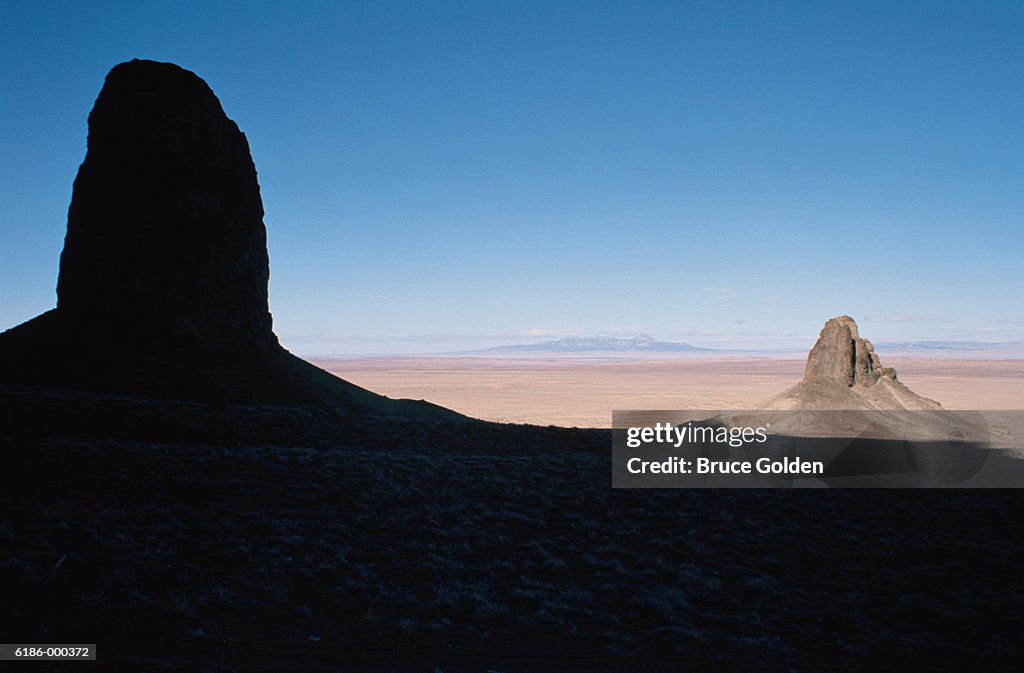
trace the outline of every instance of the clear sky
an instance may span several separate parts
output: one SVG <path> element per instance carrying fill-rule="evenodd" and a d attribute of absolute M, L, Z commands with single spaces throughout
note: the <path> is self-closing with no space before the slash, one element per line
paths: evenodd
<path fill-rule="evenodd" d="M 10 327 L 52 306 L 72 181 L 85 152 L 87 115 L 111 66 L 134 57 L 174 62 L 203 76 L 249 139 L 262 188 L 271 255 L 271 308 L 282 343 L 301 354 L 434 351 L 526 342 L 568 334 L 649 335 L 707 346 L 808 346 L 825 319 L 846 312 L 860 321 L 862 335 L 877 341 L 923 339 L 1009 341 L 1024 339 L 1024 2 L 1002 2 L 343 2 L 299 3 L 37 2 L 0 0 L 0 328 Z"/>

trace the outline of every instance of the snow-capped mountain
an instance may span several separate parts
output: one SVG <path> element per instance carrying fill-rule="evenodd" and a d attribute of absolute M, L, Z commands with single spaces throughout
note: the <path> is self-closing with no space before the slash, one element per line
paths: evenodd
<path fill-rule="evenodd" d="M 588 336 L 573 336 L 531 344 L 524 344 L 501 346 L 485 349 L 488 353 L 513 352 L 693 352 L 711 350 L 680 342 L 667 342 L 659 341 L 648 335 L 642 334 L 634 337 Z"/>

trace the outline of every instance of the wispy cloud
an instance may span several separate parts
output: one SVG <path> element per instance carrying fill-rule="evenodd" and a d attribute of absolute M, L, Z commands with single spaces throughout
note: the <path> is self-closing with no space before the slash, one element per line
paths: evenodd
<path fill-rule="evenodd" d="M 354 334 L 280 334 L 281 340 L 287 345 L 307 354 L 383 352 L 417 353 L 440 352 L 462 349 L 536 342 L 542 340 L 588 335 L 617 336 L 635 336 L 645 332 L 644 326 L 630 326 L 608 330 L 588 330 L 577 327 L 553 328 L 537 326 L 515 331 L 461 331 L 426 333 Z"/>
<path fill-rule="evenodd" d="M 727 288 L 704 288 L 705 291 L 708 292 L 715 301 L 728 301 L 734 298 L 736 293 L 735 289 Z"/>
<path fill-rule="evenodd" d="M 1000 327 L 995 325 L 987 325 L 969 329 L 961 329 L 949 330 L 947 334 L 960 336 L 983 335 L 989 335 L 1001 333 L 1005 331 Z"/>
<path fill-rule="evenodd" d="M 314 343 L 325 344 L 350 343 L 366 344 L 381 343 L 419 343 L 423 344 L 444 343 L 455 341 L 471 342 L 475 341 L 484 342 L 504 339 L 529 337 L 525 332 L 448 332 L 439 333 L 356 335 L 322 334 L 281 334 L 282 340 L 298 344 Z"/>
<path fill-rule="evenodd" d="M 893 315 L 873 316 L 865 316 L 860 319 L 864 322 L 928 322 L 941 321 L 938 317 L 928 314 L 891 314 Z"/>
<path fill-rule="evenodd" d="M 518 338 L 527 338 L 558 339 L 568 337 L 593 336 L 624 337 L 632 337 L 649 332 L 646 325 L 628 325 L 612 328 L 593 329 L 589 330 L 577 327 L 560 329 L 540 327 L 533 327 L 521 333 L 516 333 L 508 336 Z"/>
<path fill-rule="evenodd" d="M 698 328 L 683 327 L 678 330 L 669 333 L 665 336 L 672 338 L 687 337 L 713 337 L 721 335 L 723 332 Z"/>
<path fill-rule="evenodd" d="M 774 332 L 768 331 L 745 330 L 733 332 L 711 330 L 696 328 L 683 328 L 665 335 L 670 339 L 692 340 L 706 346 L 726 348 L 732 347 L 743 348 L 781 348 L 802 347 L 808 343 L 813 343 L 815 336 L 786 331 Z"/>

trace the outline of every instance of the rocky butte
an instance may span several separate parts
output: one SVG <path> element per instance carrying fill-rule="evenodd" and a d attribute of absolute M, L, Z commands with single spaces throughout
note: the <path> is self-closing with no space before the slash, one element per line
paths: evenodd
<path fill-rule="evenodd" d="M 292 355 L 277 342 L 268 305 L 269 262 L 260 189 L 246 137 L 226 115 L 210 87 L 198 76 L 173 64 L 134 60 L 112 68 L 89 116 L 87 153 L 75 179 L 59 273 L 56 308 L 0 334 L 0 382 L 185 400 L 334 407 L 391 415 L 452 418 L 458 415 L 427 403 L 388 399 L 350 384 Z"/>
<path fill-rule="evenodd" d="M 840 316 L 827 321 L 821 331 L 818 339 L 808 356 L 804 376 L 801 382 L 759 406 L 766 409 L 853 410 L 941 410 L 940 403 L 916 394 L 898 380 L 895 370 L 882 365 L 870 341 L 860 338 L 855 320 L 847 316 Z"/>
<path fill-rule="evenodd" d="M 989 448 L 994 436 L 985 417 L 978 412 L 944 410 L 939 403 L 915 393 L 898 380 L 895 369 L 883 366 L 871 343 L 859 335 L 855 321 L 846 315 L 827 320 L 808 356 L 803 380 L 751 411 L 725 417 L 726 423 L 741 427 L 766 427 L 776 446 L 803 459 L 820 461 L 827 466 L 826 484 L 853 486 L 949 486 L 962 484 L 976 475 L 990 457 Z M 1011 483 L 998 475 L 993 483 Z"/>

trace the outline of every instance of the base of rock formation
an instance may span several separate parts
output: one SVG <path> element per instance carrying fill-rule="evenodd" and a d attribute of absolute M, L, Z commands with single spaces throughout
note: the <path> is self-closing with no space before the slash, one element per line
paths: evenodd
<path fill-rule="evenodd" d="M 882 366 L 871 342 L 859 337 L 856 323 L 849 316 L 840 316 L 827 321 L 809 355 L 803 381 L 757 407 L 761 409 L 786 410 L 800 409 L 817 410 L 935 410 L 943 408 L 938 402 L 918 395 L 900 382 L 894 369 Z"/>
<path fill-rule="evenodd" d="M 222 353 L 215 358 L 206 353 L 177 350 L 139 352 L 122 343 L 112 343 L 83 332 L 75 320 L 54 309 L 0 334 L 0 383 L 45 388 L 56 388 L 142 397 L 158 400 L 179 400 L 215 403 L 335 408 L 381 415 L 417 418 L 465 418 L 456 413 L 424 401 L 395 400 L 371 392 L 337 377 L 295 356 L 278 345 L 260 352 Z"/>

